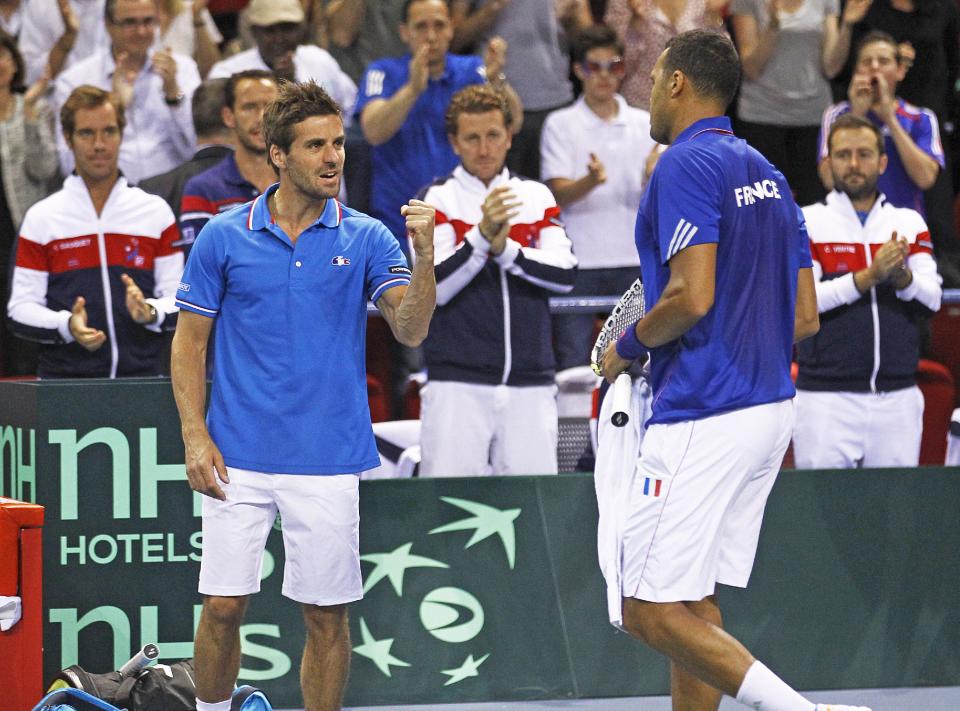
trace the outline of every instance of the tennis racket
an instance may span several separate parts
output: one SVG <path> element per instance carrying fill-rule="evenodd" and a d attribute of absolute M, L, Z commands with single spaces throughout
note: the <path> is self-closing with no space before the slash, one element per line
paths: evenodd
<path fill-rule="evenodd" d="M 619 300 L 604 324 L 598 336 L 591 355 L 591 366 L 596 375 L 602 375 L 600 362 L 610 343 L 614 343 L 626 329 L 643 317 L 645 312 L 644 291 L 642 282 L 638 278 Z M 632 390 L 632 379 L 629 373 L 625 371 L 619 375 L 611 389 L 610 395 L 613 399 L 613 413 L 611 417 L 612 424 L 621 428 L 629 422 L 630 401 Z"/>

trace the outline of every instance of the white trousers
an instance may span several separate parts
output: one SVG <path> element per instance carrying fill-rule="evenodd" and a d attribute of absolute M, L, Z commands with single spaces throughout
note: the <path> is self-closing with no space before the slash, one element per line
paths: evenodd
<path fill-rule="evenodd" d="M 797 416 L 793 439 L 796 468 L 813 469 L 868 467 L 916 467 L 919 462 L 924 404 L 922 393 L 917 386 L 883 393 L 829 392 L 798 390 L 795 400 Z"/>
<path fill-rule="evenodd" d="M 443 477 L 499 475 L 557 474 L 557 454 L 558 420 L 555 385 L 525 387 L 475 384 L 449 381 L 429 381 L 421 391 L 421 477 Z"/>

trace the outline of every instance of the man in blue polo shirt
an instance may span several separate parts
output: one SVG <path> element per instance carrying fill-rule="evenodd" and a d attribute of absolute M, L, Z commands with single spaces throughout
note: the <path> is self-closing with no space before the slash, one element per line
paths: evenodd
<path fill-rule="evenodd" d="M 907 68 L 901 58 L 898 44 L 892 36 L 882 31 L 871 31 L 863 37 L 856 51 L 855 71 L 848 89 L 848 100 L 832 105 L 824 112 L 820 132 L 818 161 L 821 180 L 828 189 L 833 189 L 833 180 L 830 168 L 828 139 L 831 125 L 839 116 L 849 113 L 868 120 L 880 129 L 884 137 L 888 166 L 879 179 L 878 189 L 894 207 L 910 208 L 925 216 L 924 191 L 932 188 L 946 161 L 940 138 L 937 117 L 930 109 L 911 105 L 896 95 L 897 86 L 906 74 Z"/>
<path fill-rule="evenodd" d="M 724 692 L 758 711 L 814 711 L 822 708 L 799 695 L 724 630 L 715 592 L 717 582 L 745 588 L 753 565 L 764 507 L 792 433 L 794 388 L 790 376 L 792 345 L 818 329 L 814 282 L 805 227 L 786 180 L 763 156 L 733 135 L 724 113 L 739 84 L 740 61 L 730 40 L 716 32 L 692 31 L 671 38 L 652 71 L 651 137 L 669 147 L 659 161 L 640 206 L 635 232 L 649 312 L 603 354 L 604 375 L 611 381 L 634 360 L 650 354 L 653 407 L 631 484 L 620 502 L 601 506 L 601 516 L 622 515 L 619 577 L 623 628 L 670 659 L 674 708 L 715 711 Z"/>
<path fill-rule="evenodd" d="M 230 131 L 235 149 L 222 160 L 208 169 L 194 176 L 185 184 L 180 209 L 180 228 L 186 254 L 203 227 L 212 217 L 237 205 L 245 203 L 262 193 L 277 178 L 266 158 L 266 148 L 261 125 L 264 109 L 277 97 L 278 85 L 275 75 L 270 71 L 253 69 L 236 73 L 227 79 L 224 91 L 225 104 L 222 109 L 223 121 Z"/>
<path fill-rule="evenodd" d="M 387 225 L 405 250 L 406 233 L 397 209 L 436 177 L 450 173 L 458 162 L 449 143 L 444 126 L 445 111 L 452 97 L 462 87 L 487 81 L 506 93 L 515 121 L 522 120 L 522 108 L 519 98 L 506 82 L 503 72 L 507 44 L 495 37 L 488 46 L 484 57 L 453 55 L 447 52 L 454 33 L 447 0 L 407 0 L 399 34 L 411 52 L 401 57 L 380 59 L 371 63 L 364 74 L 356 109 L 365 138 L 373 147 L 371 213 Z M 516 121 L 511 128 L 515 131 L 520 125 Z"/>
<path fill-rule="evenodd" d="M 363 350 L 368 299 L 377 305 L 398 340 L 412 347 L 424 340 L 435 303 L 433 240 L 434 209 L 416 200 L 401 208 L 417 259 L 412 275 L 393 235 L 380 223 L 337 202 L 344 159 L 344 131 L 339 107 L 317 83 L 285 84 L 263 117 L 264 141 L 280 182 L 251 203 L 212 218 L 195 241 L 177 296 L 182 315 L 171 352 L 173 385 L 181 420 L 190 487 L 203 494 L 203 545 L 199 589 L 204 598 L 194 652 L 198 711 L 227 711 L 240 663 L 239 630 L 250 594 L 259 591 L 259 572 L 265 541 L 278 511 L 282 515 L 285 552 L 283 595 L 302 603 L 307 632 L 301 674 L 306 709 L 339 710 L 351 654 L 346 604 L 362 597 L 359 545 L 358 473 L 378 465 L 366 395 Z M 204 420 L 206 343 L 215 327 L 218 344 L 209 412 Z"/>

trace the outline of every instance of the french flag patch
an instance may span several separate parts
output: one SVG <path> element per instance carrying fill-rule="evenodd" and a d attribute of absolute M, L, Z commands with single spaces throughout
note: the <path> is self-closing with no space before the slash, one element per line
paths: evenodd
<path fill-rule="evenodd" d="M 643 495 L 647 496 L 660 497 L 662 480 L 649 477 L 645 477 L 643 488 Z"/>

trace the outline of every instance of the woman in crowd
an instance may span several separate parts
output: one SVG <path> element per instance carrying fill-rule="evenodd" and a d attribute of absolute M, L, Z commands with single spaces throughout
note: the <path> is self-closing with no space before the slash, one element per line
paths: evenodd
<path fill-rule="evenodd" d="M 837 0 L 732 0 L 731 9 L 733 34 L 743 63 L 743 78 L 737 105 L 737 133 L 764 154 L 786 177 L 801 206 L 820 200 L 824 192 L 816 170 L 817 140 L 822 113 L 832 103 L 829 80 L 842 70 L 849 55 L 853 25 L 862 20 L 872 0 L 847 0 L 841 17 Z"/>
<path fill-rule="evenodd" d="M 47 85 L 46 76 L 24 93 L 23 79 L 25 74 L 24 63 L 14 38 L 0 30 L 0 188 L 0 273 L 2 280 L 0 291 L 4 321 L 9 293 L 8 277 L 11 267 L 12 252 L 19 225 L 28 207 L 48 194 L 48 185 L 57 173 L 57 158 L 52 133 L 49 111 L 42 97 Z M 0 373 L 7 375 L 32 374 L 35 370 L 35 351 L 33 347 L 12 337 L 5 327 L 0 329 Z"/>

